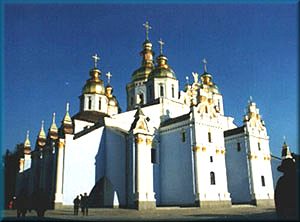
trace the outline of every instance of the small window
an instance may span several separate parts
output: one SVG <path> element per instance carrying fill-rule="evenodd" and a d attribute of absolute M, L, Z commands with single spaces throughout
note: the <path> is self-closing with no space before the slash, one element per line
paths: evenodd
<path fill-rule="evenodd" d="M 212 132 L 208 132 L 208 142 L 212 143 L 210 142 L 212 142 L 211 133 Z"/>
<path fill-rule="evenodd" d="M 99 110 L 101 110 L 101 97 L 99 100 Z"/>
<path fill-rule="evenodd" d="M 172 98 L 174 98 L 175 97 L 174 86 L 173 84 L 172 86 Z"/>
<path fill-rule="evenodd" d="M 92 103 L 91 97 L 89 97 L 88 100 L 88 109 L 91 109 Z"/>
<path fill-rule="evenodd" d="M 221 107 L 220 106 L 220 100 L 218 98 L 218 102 L 217 100 L 218 104 L 218 105 L 219 111 Z"/>
<path fill-rule="evenodd" d="M 213 156 L 210 156 L 210 162 L 213 162 Z"/>
<path fill-rule="evenodd" d="M 241 150 L 241 146 L 239 142 L 237 144 L 237 151 L 240 152 Z"/>
<path fill-rule="evenodd" d="M 164 95 L 164 88 L 161 84 L 160 86 L 160 96 L 163 97 Z"/>
<path fill-rule="evenodd" d="M 208 113 L 208 108 L 209 107 L 205 106 L 205 113 Z"/>
<path fill-rule="evenodd" d="M 184 131 L 183 130 L 181 134 L 182 140 L 182 142 L 185 142 L 186 140 L 186 132 Z"/>
<path fill-rule="evenodd" d="M 215 173 L 214 172 L 210 172 L 210 181 L 211 185 L 215 185 L 216 184 L 215 181 Z"/>
<path fill-rule="evenodd" d="M 265 185 L 265 180 L 264 176 L 261 176 L 261 181 L 263 188 Z"/>
<path fill-rule="evenodd" d="M 258 143 L 258 149 L 260 152 L 261 149 L 261 145 L 259 141 Z"/>
<path fill-rule="evenodd" d="M 143 93 L 141 93 L 139 94 L 140 104 L 144 104 L 144 97 Z"/>

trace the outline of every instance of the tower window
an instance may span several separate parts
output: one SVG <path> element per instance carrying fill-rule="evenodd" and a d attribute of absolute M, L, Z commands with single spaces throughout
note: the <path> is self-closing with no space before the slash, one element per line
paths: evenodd
<path fill-rule="evenodd" d="M 92 105 L 92 101 L 90 96 L 88 99 L 88 109 L 91 109 Z"/>
<path fill-rule="evenodd" d="M 212 143 L 210 142 L 212 142 L 211 133 L 212 132 L 208 132 L 208 142 Z"/>
<path fill-rule="evenodd" d="M 211 185 L 215 185 L 216 184 L 215 181 L 215 173 L 214 172 L 210 172 L 210 181 Z"/>
<path fill-rule="evenodd" d="M 259 141 L 258 143 L 258 149 L 260 152 L 261 149 L 261 145 Z"/>
<path fill-rule="evenodd" d="M 181 134 L 182 142 L 185 142 L 186 140 L 186 132 L 184 131 L 183 130 Z"/>
<path fill-rule="evenodd" d="M 261 176 L 261 180 L 262 186 L 265 186 L 265 180 L 264 176 Z"/>
<path fill-rule="evenodd" d="M 160 86 L 160 96 L 163 97 L 164 95 L 164 88 L 161 84 Z"/>
<path fill-rule="evenodd" d="M 241 146 L 239 142 L 237 144 L 237 151 L 240 152 L 241 150 Z"/>
<path fill-rule="evenodd" d="M 174 86 L 173 84 L 172 86 L 172 98 L 174 98 L 175 97 Z"/>
<path fill-rule="evenodd" d="M 139 96 L 140 104 L 144 104 L 144 97 L 143 93 L 140 93 Z"/>
<path fill-rule="evenodd" d="M 213 162 L 213 156 L 210 156 L 210 162 Z"/>
<path fill-rule="evenodd" d="M 101 110 L 101 97 L 99 100 L 99 110 Z"/>

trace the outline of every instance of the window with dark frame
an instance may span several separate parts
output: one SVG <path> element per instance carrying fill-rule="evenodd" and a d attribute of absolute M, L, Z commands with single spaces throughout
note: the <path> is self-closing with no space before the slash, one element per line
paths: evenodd
<path fill-rule="evenodd" d="M 210 162 L 213 162 L 213 156 L 210 156 Z"/>
<path fill-rule="evenodd" d="M 263 188 L 265 185 L 265 180 L 264 176 L 261 176 L 261 181 Z"/>
<path fill-rule="evenodd" d="M 237 144 L 237 151 L 240 152 L 241 150 L 241 146 L 239 142 Z"/>
<path fill-rule="evenodd" d="M 101 110 L 101 98 L 99 98 L 99 110 Z"/>
<path fill-rule="evenodd" d="M 259 141 L 258 143 L 258 149 L 260 152 L 261 149 L 261 145 Z"/>
<path fill-rule="evenodd" d="M 212 132 L 208 132 L 208 142 L 212 143 L 210 142 L 212 142 L 211 133 Z"/>
<path fill-rule="evenodd" d="M 185 142 L 186 140 L 186 132 L 183 130 L 181 133 L 182 138 L 182 142 Z"/>
<path fill-rule="evenodd" d="M 210 181 L 211 185 L 215 185 L 216 184 L 215 181 L 215 173 L 214 172 L 210 172 Z"/>
<path fill-rule="evenodd" d="M 164 88 L 161 84 L 160 86 L 160 96 L 163 97 L 164 95 Z"/>
<path fill-rule="evenodd" d="M 90 110 L 92 105 L 92 101 L 90 96 L 88 99 L 88 109 Z"/>

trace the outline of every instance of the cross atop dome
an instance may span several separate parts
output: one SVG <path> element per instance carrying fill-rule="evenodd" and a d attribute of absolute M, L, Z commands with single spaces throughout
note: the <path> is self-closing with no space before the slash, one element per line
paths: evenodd
<path fill-rule="evenodd" d="M 97 63 L 100 59 L 100 57 L 96 54 L 92 56 L 92 57 L 94 61 L 94 68 L 97 68 Z"/>
<path fill-rule="evenodd" d="M 149 30 L 153 28 L 150 26 L 148 21 L 145 21 L 147 22 L 142 25 L 145 27 L 146 33 L 146 40 L 149 40 Z"/>
<path fill-rule="evenodd" d="M 106 75 L 108 79 L 108 85 L 110 82 L 110 78 L 111 80 L 112 74 L 109 72 L 107 72 Z"/>
<path fill-rule="evenodd" d="M 207 68 L 206 63 L 207 65 L 207 60 L 204 58 L 202 61 L 204 65 L 204 72 L 206 73 L 207 72 Z"/>
<path fill-rule="evenodd" d="M 163 45 L 166 44 L 162 41 L 161 37 L 160 40 L 158 42 L 160 45 L 160 53 L 162 56 L 163 52 Z"/>

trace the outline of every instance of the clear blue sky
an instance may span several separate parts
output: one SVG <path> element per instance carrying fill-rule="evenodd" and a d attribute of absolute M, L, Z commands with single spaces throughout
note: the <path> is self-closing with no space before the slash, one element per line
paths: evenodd
<path fill-rule="evenodd" d="M 115 94 L 121 105 L 122 110 L 126 111 L 126 85 L 131 79 L 131 73 L 141 65 L 140 51 L 146 34 L 142 25 L 147 20 L 152 27 L 149 35 L 157 55 L 159 51 L 158 39 L 162 38 L 165 42 L 164 53 L 167 57 L 180 82 L 180 88 L 183 89 L 186 75 L 192 77 L 191 72 L 203 73 L 201 61 L 205 56 L 208 62 L 207 67 L 223 95 L 225 115 L 234 117 L 237 125 L 241 125 L 245 107 L 250 95 L 257 104 L 264 119 L 269 133 L 271 152 L 279 156 L 284 134 L 292 150 L 298 153 L 298 47 L 299 41 L 297 4 L 295 3 L 241 4 L 107 4 L 4 4 L 4 76 L 4 100 L 3 149 L 13 149 L 16 143 L 24 142 L 26 130 L 30 129 L 30 138 L 33 147 L 40 128 L 41 120 L 45 120 L 46 131 L 50 126 L 53 111 L 57 113 L 57 125 L 62 119 L 65 112 L 65 104 L 69 100 L 71 116 L 79 111 L 79 98 L 82 88 L 89 76 L 89 71 L 93 64 L 91 57 L 96 52 L 101 58 L 99 67 L 103 74 L 109 71 L 113 74 L 111 82 Z M 102 77 L 106 83 L 106 77 Z"/>

